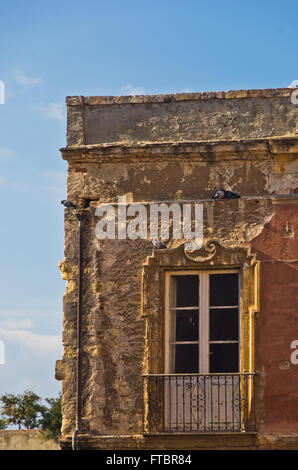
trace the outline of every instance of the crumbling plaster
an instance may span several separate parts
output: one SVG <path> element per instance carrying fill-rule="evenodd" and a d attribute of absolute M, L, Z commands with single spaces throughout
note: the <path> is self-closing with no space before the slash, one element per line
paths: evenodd
<path fill-rule="evenodd" d="M 84 228 L 83 249 L 84 266 L 82 335 L 83 339 L 82 412 L 82 446 L 93 448 L 145 448 L 156 443 L 142 437 L 142 411 L 141 376 L 144 371 L 145 343 L 145 323 L 142 314 L 143 265 L 152 254 L 153 246 L 150 240 L 98 240 L 95 235 L 95 207 L 102 202 L 117 203 L 118 196 L 126 196 L 128 203 L 135 202 L 188 201 L 202 203 L 204 207 L 204 238 L 217 240 L 227 248 L 252 245 L 270 227 L 276 213 L 275 198 L 289 196 L 295 199 L 297 188 L 297 170 L 298 140 L 295 131 L 297 127 L 297 110 L 290 102 L 290 89 L 275 90 L 245 90 L 225 93 L 187 94 L 146 97 L 71 97 L 67 99 L 68 115 L 68 146 L 61 150 L 63 158 L 68 161 L 68 198 L 79 205 L 89 202 Z M 70 210 L 65 209 L 65 259 L 60 265 L 62 276 L 67 282 L 64 298 L 63 339 L 64 352 L 62 360 L 57 362 L 56 377 L 63 380 L 63 446 L 69 447 L 75 419 L 75 394 L 77 262 L 77 221 Z M 229 444 L 223 440 L 217 443 L 206 438 L 188 438 L 187 442 L 164 438 L 163 445 L 171 448 L 224 447 L 257 447 L 255 437 L 247 436 L 233 437 Z M 274 438 L 266 424 L 266 414 L 263 407 L 259 414 L 264 448 L 283 438 Z M 221 186 L 241 194 L 241 200 L 213 201 L 212 194 Z M 262 364 L 258 364 L 260 375 L 259 399 L 261 404 L 265 394 L 267 372 Z M 170 241 L 169 247 L 173 249 L 184 241 Z M 295 237 L 288 226 L 285 232 L 292 241 Z M 99 438 L 100 435 L 115 435 L 110 438 Z"/>

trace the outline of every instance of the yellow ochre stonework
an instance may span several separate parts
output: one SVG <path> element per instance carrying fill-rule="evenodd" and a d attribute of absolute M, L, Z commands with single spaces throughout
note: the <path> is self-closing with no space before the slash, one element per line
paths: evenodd
<path fill-rule="evenodd" d="M 297 371 L 290 361 L 290 343 L 298 322 L 294 298 L 298 288 L 297 269 L 298 137 L 296 133 L 298 110 L 290 101 L 291 89 L 275 89 L 126 97 L 67 97 L 67 146 L 61 150 L 62 158 L 68 162 L 67 198 L 85 210 L 82 240 L 82 290 L 80 427 L 77 439 L 79 449 L 298 449 L 298 425 L 296 379 Z M 153 435 L 146 431 L 146 420 L 150 411 L 146 406 L 147 390 L 143 382 L 143 374 L 164 373 L 164 273 L 170 269 L 211 269 L 222 268 L 238 268 L 241 274 L 240 339 L 240 372 L 255 373 L 255 385 L 245 392 L 254 401 L 255 428 L 254 432 L 216 433 L 178 433 Z M 207 262 L 186 258 L 183 248 L 184 240 L 170 240 L 166 250 L 155 250 L 149 239 L 98 239 L 95 235 L 96 218 L 95 209 L 100 203 L 118 203 L 118 196 L 127 197 L 127 203 L 177 202 L 203 205 L 204 244 L 213 243 L 215 247 L 214 257 Z M 78 269 L 78 221 L 71 209 L 65 209 L 65 259 L 59 263 L 62 278 L 67 281 L 63 304 L 63 357 L 56 363 L 56 378 L 62 381 L 62 399 L 63 419 L 61 448 L 70 449 L 76 424 Z M 241 194 L 241 199 L 215 200 L 211 197 L 220 187 Z"/>

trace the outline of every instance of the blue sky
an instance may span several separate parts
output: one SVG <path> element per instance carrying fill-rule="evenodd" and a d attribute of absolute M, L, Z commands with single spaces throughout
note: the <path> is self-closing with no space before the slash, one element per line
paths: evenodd
<path fill-rule="evenodd" d="M 0 191 L 1 203 L 0 242 L 0 340 L 5 344 L 5 364 L 0 365 L 0 392 L 21 392 L 30 387 L 43 397 L 57 396 L 61 384 L 54 379 L 54 363 L 61 356 L 62 300 L 65 283 L 61 278 L 57 266 L 59 260 L 63 258 L 63 210 L 59 202 L 66 196 L 66 163 L 61 159 L 59 148 L 65 145 L 65 97 L 73 95 L 112 95 L 169 93 L 185 91 L 215 91 L 237 89 L 286 87 L 294 80 L 298 79 L 297 60 L 297 31 L 298 5 L 296 1 L 227 1 L 174 0 L 78 1 L 74 0 L 22 1 L 1 2 L 0 11 L 0 80 L 6 84 L 6 104 L 0 104 Z"/>

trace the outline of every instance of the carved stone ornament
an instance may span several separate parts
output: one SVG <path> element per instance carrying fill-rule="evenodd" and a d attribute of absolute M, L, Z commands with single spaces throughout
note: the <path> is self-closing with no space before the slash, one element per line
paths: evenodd
<path fill-rule="evenodd" d="M 197 250 L 187 250 L 186 246 L 188 245 L 184 244 L 184 254 L 189 260 L 197 262 L 205 262 L 212 259 L 215 256 L 217 247 L 216 245 L 220 245 L 216 242 L 211 240 L 208 240 L 203 243 L 203 247 L 201 249 Z M 196 253 L 203 253 L 200 255 L 191 256 Z"/>
<path fill-rule="evenodd" d="M 256 261 L 255 256 L 250 253 L 250 248 L 245 246 L 237 247 L 228 247 L 224 246 L 217 240 L 208 239 L 203 242 L 201 249 L 187 250 L 188 243 L 184 242 L 177 247 L 160 250 L 154 250 L 152 256 L 148 257 L 144 266 L 150 266 L 158 264 L 161 267 L 172 266 L 170 267 L 187 266 L 199 264 L 214 266 L 252 266 Z"/>
<path fill-rule="evenodd" d="M 255 256 L 251 255 L 248 247 L 226 247 L 222 245 L 216 240 L 205 240 L 202 247 L 198 250 L 187 250 L 184 245 L 184 254 L 187 259 L 194 262 L 199 263 L 205 263 L 210 262 L 210 264 L 222 264 L 237 265 L 252 264 L 255 260 Z"/>

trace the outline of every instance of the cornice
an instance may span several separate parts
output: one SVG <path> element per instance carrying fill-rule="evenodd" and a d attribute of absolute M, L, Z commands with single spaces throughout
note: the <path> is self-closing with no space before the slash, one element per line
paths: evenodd
<path fill-rule="evenodd" d="M 164 142 L 147 142 L 131 143 L 127 142 L 109 143 L 90 145 L 68 146 L 60 149 L 62 158 L 70 162 L 79 163 L 110 161 L 121 161 L 129 159 L 154 161 L 184 159 L 199 159 L 207 161 L 211 161 L 223 158 L 234 159 L 251 159 L 256 160 L 269 158 L 270 159 L 275 155 L 290 155 L 298 158 L 298 135 L 285 136 L 251 139 L 232 140 Z"/>

